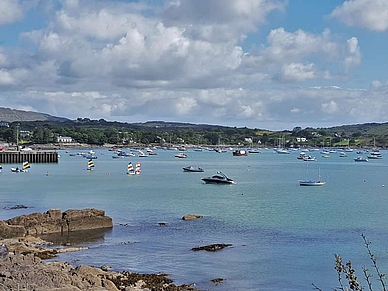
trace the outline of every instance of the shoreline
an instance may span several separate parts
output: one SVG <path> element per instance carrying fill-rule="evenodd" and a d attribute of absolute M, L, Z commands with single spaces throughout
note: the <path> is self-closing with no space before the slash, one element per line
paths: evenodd
<path fill-rule="evenodd" d="M 0 290 L 21 290 L 51 291 L 76 291 L 80 290 L 109 291 L 129 290 L 133 291 L 150 290 L 193 291 L 199 291 L 194 288 L 194 284 L 186 284 L 178 286 L 173 283 L 168 274 L 147 274 L 133 273 L 129 271 L 118 272 L 112 270 L 108 265 L 103 265 L 99 267 L 81 264 L 77 266 L 73 266 L 64 261 L 46 261 L 44 260 L 56 258 L 58 254 L 66 252 L 75 252 L 84 250 L 86 248 L 69 246 L 63 247 L 53 247 L 53 244 L 35 236 L 25 236 L 0 240 Z"/>

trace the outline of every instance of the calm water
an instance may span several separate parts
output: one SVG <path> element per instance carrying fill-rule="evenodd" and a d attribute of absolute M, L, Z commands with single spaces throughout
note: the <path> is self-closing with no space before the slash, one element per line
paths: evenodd
<path fill-rule="evenodd" d="M 321 158 L 319 152 L 312 152 L 319 160 L 315 162 L 304 162 L 296 159 L 298 151 L 286 155 L 276 154 L 271 150 L 264 150 L 259 154 L 251 154 L 247 157 L 233 157 L 231 153 L 201 152 L 187 151 L 188 159 L 174 159 L 175 151 L 158 150 L 158 155 L 145 158 L 129 157 L 122 159 L 112 159 L 112 153 L 105 149 L 98 149 L 96 153 L 95 168 L 93 172 L 86 171 L 87 159 L 61 152 L 60 164 L 32 164 L 29 173 L 11 173 L 9 168 L 17 165 L 4 164 L 1 175 L 0 219 L 5 219 L 26 213 L 47 211 L 52 208 L 69 209 L 96 208 L 103 209 L 114 220 L 114 228 L 109 231 L 91 236 L 88 243 L 82 242 L 78 244 L 90 246 L 90 250 L 62 255 L 59 259 L 73 264 L 108 265 L 119 271 L 125 270 L 148 273 L 165 272 L 178 284 L 191 283 L 204 290 L 313 290 L 312 283 L 324 290 L 331 290 L 338 285 L 334 268 L 334 254 L 339 253 L 345 261 L 351 260 L 362 282 L 362 266 L 372 269 L 360 234 L 364 233 L 372 243 L 371 247 L 383 272 L 388 272 L 388 210 L 388 155 L 383 151 L 384 159 L 360 163 L 353 162 L 356 153 L 348 153 L 348 158 L 339 158 L 339 153 L 331 154 L 331 158 Z M 201 177 L 213 175 L 217 170 L 221 170 L 236 181 L 237 185 L 207 185 L 202 183 Z M 233 247 L 214 253 L 190 251 L 192 247 L 213 243 L 232 243 Z M 327 184 L 322 187 L 299 187 L 298 180 L 306 177 L 308 163 L 308 178 L 316 178 L 319 172 Z M 128 177 L 125 173 L 129 161 L 142 163 L 142 175 Z M 184 173 L 181 167 L 189 165 L 200 166 L 205 169 L 205 173 Z M 180 217 L 189 213 L 204 215 L 203 220 L 183 221 Z M 6 210 L 17 204 L 22 204 L 33 208 L 18 210 Z M 225 278 L 224 282 L 216 286 L 209 281 L 215 278 Z M 159 226 L 157 222 L 166 222 L 167 226 Z"/>

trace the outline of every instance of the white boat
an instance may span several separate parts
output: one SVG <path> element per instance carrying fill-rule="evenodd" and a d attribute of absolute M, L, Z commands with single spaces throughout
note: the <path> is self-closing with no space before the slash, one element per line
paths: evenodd
<path fill-rule="evenodd" d="M 196 167 L 190 166 L 186 166 L 188 167 L 184 167 L 182 168 L 184 172 L 204 172 L 204 169 L 200 167 L 194 168 Z"/>
<path fill-rule="evenodd" d="M 346 152 L 340 152 L 339 158 L 340 157 L 347 157 L 347 156 Z"/>
<path fill-rule="evenodd" d="M 187 155 L 184 153 L 179 153 L 175 155 L 175 157 L 180 158 L 187 158 Z"/>
<path fill-rule="evenodd" d="M 310 155 L 306 156 L 304 156 L 303 159 L 303 161 L 316 161 L 316 158 Z"/>
<path fill-rule="evenodd" d="M 139 150 L 138 153 L 139 151 L 138 157 L 147 157 L 148 155 L 143 152 L 144 151 Z"/>
<path fill-rule="evenodd" d="M 28 172 L 28 170 L 30 167 L 30 165 L 28 161 L 24 161 L 23 164 L 22 168 L 17 167 L 15 168 L 11 168 L 11 172 L 19 173 L 20 172 Z"/>
<path fill-rule="evenodd" d="M 359 156 L 355 158 L 354 161 L 357 162 L 368 162 L 369 161 L 368 158 L 365 158 L 361 156 Z"/>
<path fill-rule="evenodd" d="M 380 152 L 381 151 L 376 150 L 374 151 L 373 151 L 368 155 L 368 159 L 382 159 L 383 157 Z"/>
<path fill-rule="evenodd" d="M 314 180 L 305 180 L 303 181 L 299 181 L 301 187 L 302 186 L 321 186 L 325 184 L 326 184 L 326 182 Z"/>
<path fill-rule="evenodd" d="M 90 159 L 89 158 L 87 166 L 87 170 L 90 171 L 94 170 L 94 166 L 95 166 L 93 161 L 94 160 Z"/>
<path fill-rule="evenodd" d="M 320 180 L 321 176 L 320 173 L 320 169 L 318 172 L 318 180 L 309 180 L 307 179 L 308 173 L 308 164 L 307 162 L 306 171 L 306 176 L 305 180 L 299 180 L 299 185 L 302 186 L 321 186 L 326 184 L 326 182 Z"/>
<path fill-rule="evenodd" d="M 282 148 L 278 149 L 276 149 L 276 152 L 279 154 L 290 154 L 290 151 L 286 149 Z"/>

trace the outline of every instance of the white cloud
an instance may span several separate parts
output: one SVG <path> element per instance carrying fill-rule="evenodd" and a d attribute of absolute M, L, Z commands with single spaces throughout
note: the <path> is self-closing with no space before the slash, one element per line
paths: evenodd
<path fill-rule="evenodd" d="M 17 21 L 21 19 L 23 15 L 21 7 L 18 0 L 3 0 L 1 1 L 0 2 L 0 25 L 8 24 Z"/>
<path fill-rule="evenodd" d="M 318 72 L 315 65 L 311 63 L 306 65 L 299 63 L 291 63 L 283 66 L 279 77 L 281 80 L 288 81 L 296 81 L 301 82 L 303 81 L 315 79 L 319 77 L 319 78 L 323 79 L 328 78 L 329 73 L 322 73 Z"/>
<path fill-rule="evenodd" d="M 295 33 L 288 32 L 283 28 L 278 28 L 271 31 L 267 38 L 268 47 L 263 50 L 263 55 L 265 59 L 274 63 L 291 62 L 289 61 L 297 62 L 303 59 L 307 56 L 320 55 L 329 59 L 334 57 L 340 52 L 340 45 L 331 39 L 332 37 L 330 31 L 326 29 L 322 34 L 318 35 L 309 33 L 300 29 L 294 32 Z"/>
<path fill-rule="evenodd" d="M 275 11 L 284 11 L 285 7 L 284 1 L 273 0 L 269 1 L 265 0 L 198 0 L 194 1 L 188 0 L 172 0 L 166 5 L 163 17 L 168 25 L 178 25 L 176 26 L 191 24 L 187 28 L 186 33 L 192 38 L 215 42 L 219 41 L 224 42 L 235 42 L 245 38 L 247 33 L 257 30 L 257 26 L 264 24 L 269 13 Z"/>
<path fill-rule="evenodd" d="M 346 72 L 347 71 L 352 67 L 357 66 L 361 63 L 361 56 L 360 49 L 358 45 L 358 40 L 356 37 L 352 37 L 347 41 L 348 49 L 348 56 L 345 58 L 344 63 Z"/>
<path fill-rule="evenodd" d="M 0 86 L 4 86 L 13 85 L 15 81 L 14 79 L 8 71 L 1 69 L 0 72 Z"/>
<path fill-rule="evenodd" d="M 327 103 L 323 103 L 321 106 L 321 109 L 324 113 L 331 114 L 337 113 L 339 110 L 339 108 L 337 104 L 334 100 L 331 100 L 331 101 Z"/>
<path fill-rule="evenodd" d="M 388 30 L 388 1 L 384 0 L 352 0 L 350 1 L 346 1 L 340 6 L 335 9 L 331 14 L 334 17 L 348 25 L 351 26 L 359 27 L 382 32 Z"/>

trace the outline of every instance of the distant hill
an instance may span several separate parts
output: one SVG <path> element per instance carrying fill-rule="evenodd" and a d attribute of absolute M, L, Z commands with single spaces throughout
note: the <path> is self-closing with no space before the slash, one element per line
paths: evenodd
<path fill-rule="evenodd" d="M 17 110 L 8 108 L 0 107 L 0 121 L 12 123 L 13 122 L 34 121 L 66 121 L 69 120 L 65 118 L 52 116 L 47 114 L 29 111 Z"/>
<path fill-rule="evenodd" d="M 177 122 L 155 121 L 146 121 L 148 122 L 140 123 L 132 123 L 132 125 L 136 125 L 136 126 L 149 128 L 160 129 L 166 129 L 164 130 L 173 129 L 187 129 L 202 130 L 217 129 L 221 128 L 225 129 L 230 127 L 226 126 L 216 125 L 203 124 L 199 124 L 187 123 Z"/>

